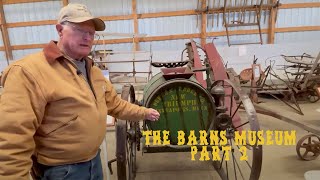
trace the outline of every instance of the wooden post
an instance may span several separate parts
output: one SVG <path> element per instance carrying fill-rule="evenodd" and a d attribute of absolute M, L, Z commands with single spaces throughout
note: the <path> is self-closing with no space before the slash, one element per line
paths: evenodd
<path fill-rule="evenodd" d="M 277 8 L 271 8 L 270 13 L 269 22 L 268 37 L 268 44 L 274 44 L 275 36 L 275 24 L 276 14 Z M 276 2 L 276 0 L 272 0 L 272 3 L 275 4 Z"/>
<path fill-rule="evenodd" d="M 201 45 L 203 48 L 206 43 L 206 39 L 207 35 L 206 34 L 207 17 L 207 13 L 208 12 L 204 11 L 201 14 L 201 36 L 200 34 L 201 38 Z M 207 8 L 207 3 L 206 5 L 207 0 L 202 0 L 201 7 L 202 10 L 204 10 Z"/>
<path fill-rule="evenodd" d="M 4 46 L 7 62 L 9 66 L 9 60 L 12 60 L 13 58 L 12 51 L 8 34 L 8 32 L 6 24 L 5 16 L 3 7 L 3 3 L 4 2 L 0 1 L 0 16 L 1 32 Z"/>
<path fill-rule="evenodd" d="M 133 51 L 137 51 L 140 50 L 139 43 L 139 38 L 135 37 L 139 32 L 138 27 L 137 9 L 136 2 L 137 4 L 136 0 L 132 0 L 132 15 L 133 19 L 134 31 L 134 46 Z"/>
<path fill-rule="evenodd" d="M 26 3 L 41 2 L 45 2 L 50 0 L 0 0 L 4 3 L 2 4 L 13 4 Z"/>
<path fill-rule="evenodd" d="M 63 6 L 67 6 L 69 2 L 67 1 L 69 0 L 62 0 L 63 4 Z"/>

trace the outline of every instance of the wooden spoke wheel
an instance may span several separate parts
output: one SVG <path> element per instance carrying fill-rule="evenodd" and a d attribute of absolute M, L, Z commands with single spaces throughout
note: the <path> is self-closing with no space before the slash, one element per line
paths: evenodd
<path fill-rule="evenodd" d="M 119 180 L 131 180 L 135 179 L 136 173 L 136 155 L 137 147 L 140 145 L 138 140 L 138 130 L 139 126 L 138 122 L 129 122 L 131 121 L 116 119 L 116 148 L 117 170 L 117 175 Z M 122 99 L 135 104 L 135 94 L 134 89 L 132 85 L 125 85 L 122 89 L 121 97 Z"/>
<path fill-rule="evenodd" d="M 228 108 L 225 113 L 216 116 L 224 119 L 216 121 L 220 124 L 215 124 L 215 129 L 220 130 L 226 130 L 227 145 L 224 147 L 230 146 L 231 148 L 228 159 L 226 153 L 220 150 L 220 156 L 220 160 L 213 161 L 213 165 L 216 170 L 222 179 L 225 180 L 234 179 L 255 180 L 259 179 L 262 165 L 262 145 L 257 144 L 258 139 L 257 134 L 249 135 L 247 131 L 256 132 L 260 130 L 256 112 L 252 103 L 248 96 L 239 88 L 229 80 L 222 80 L 214 82 L 213 86 L 222 86 L 225 92 L 224 99 L 224 106 Z M 246 132 L 246 142 L 241 144 L 236 142 L 235 137 L 236 132 L 241 134 Z M 256 141 L 250 140 L 251 139 L 256 139 Z M 235 100 L 237 96 L 239 99 Z M 223 145 L 222 144 L 220 149 L 224 146 Z"/>
<path fill-rule="evenodd" d="M 309 161 L 312 160 L 316 159 L 320 154 L 320 137 L 314 134 L 310 134 L 303 137 L 299 140 L 296 146 L 296 150 L 299 158 L 300 158 L 303 160 Z"/>

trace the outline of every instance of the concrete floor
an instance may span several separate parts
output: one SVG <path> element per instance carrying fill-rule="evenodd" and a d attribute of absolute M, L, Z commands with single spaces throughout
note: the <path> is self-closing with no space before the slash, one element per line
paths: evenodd
<path fill-rule="evenodd" d="M 181 179 L 188 180 L 199 179 L 203 180 L 212 179 L 220 179 L 217 173 L 211 165 L 210 162 L 190 161 L 190 153 L 165 153 L 145 154 L 142 156 L 141 151 L 138 152 L 137 161 L 138 172 L 136 178 L 138 180 L 162 180 Z M 304 180 L 304 173 L 311 170 L 320 170 L 320 157 L 312 161 L 303 161 L 299 159 L 296 153 L 296 146 L 278 146 L 274 145 L 268 146 L 264 145 L 263 148 L 263 154 L 262 169 L 260 179 L 263 180 L 281 180 L 285 179 L 296 180 Z M 303 116 L 297 114 L 292 110 L 280 102 L 268 99 L 263 99 L 264 102 L 262 106 L 274 109 L 283 115 L 290 117 L 302 123 L 311 124 L 320 129 L 320 102 L 312 104 L 301 104 L 301 106 L 305 115 Z M 274 118 L 264 115 L 258 115 L 261 130 L 296 130 L 297 134 L 296 139 L 297 141 L 303 136 L 308 134 L 308 132 L 298 127 Z M 115 135 L 114 128 L 109 128 L 106 136 L 107 142 L 107 151 L 109 160 L 115 157 Z M 113 163 L 112 167 L 115 174 L 110 175 L 110 179 L 113 180 L 117 179 L 116 172 L 116 163 Z M 320 176 L 316 176 L 316 179 L 320 179 Z"/>

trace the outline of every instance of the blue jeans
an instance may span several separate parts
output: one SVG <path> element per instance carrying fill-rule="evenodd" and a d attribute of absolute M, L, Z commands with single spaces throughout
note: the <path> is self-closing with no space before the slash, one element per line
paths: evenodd
<path fill-rule="evenodd" d="M 40 179 L 43 180 L 103 180 L 103 175 L 101 162 L 100 155 L 100 151 L 99 151 L 95 158 L 89 161 L 80 163 L 64 165 L 54 166 L 49 168 L 44 171 L 44 176 Z"/>

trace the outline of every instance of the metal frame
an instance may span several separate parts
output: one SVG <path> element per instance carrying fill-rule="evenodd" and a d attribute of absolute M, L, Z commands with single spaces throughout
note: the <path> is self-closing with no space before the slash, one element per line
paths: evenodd
<path fill-rule="evenodd" d="M 244 170 L 238 161 L 236 160 L 234 152 L 240 151 L 238 146 L 233 143 L 234 134 L 237 130 L 241 131 L 246 128 L 249 130 L 256 131 L 260 130 L 259 124 L 257 118 L 256 112 L 252 103 L 247 95 L 242 92 L 240 88 L 227 79 L 219 79 L 210 71 L 219 71 L 226 74 L 225 69 L 217 69 L 213 61 L 221 61 L 218 59 L 211 59 L 216 55 L 212 55 L 214 46 L 213 44 L 202 49 L 207 53 L 206 58 L 200 68 L 191 68 L 194 72 L 203 71 L 207 71 L 207 80 L 204 82 L 209 82 L 210 87 L 205 87 L 199 83 L 193 82 L 198 86 L 202 88 L 204 92 L 206 92 L 215 107 L 210 112 L 217 114 L 208 126 L 208 130 L 227 130 L 228 145 L 232 146 L 232 162 L 229 163 L 234 165 L 231 170 L 234 174 L 236 178 L 240 176 L 244 176 L 242 172 Z M 117 142 L 117 155 L 118 179 L 123 180 L 130 179 L 134 179 L 135 175 L 135 159 L 136 150 L 139 150 L 141 134 L 139 126 L 138 128 L 135 124 L 120 120 L 117 120 L 116 130 Z M 246 148 L 251 152 L 252 158 L 250 161 L 242 162 L 248 169 L 248 179 L 253 180 L 259 179 L 262 162 L 262 146 L 256 144 Z M 143 153 L 174 152 L 181 152 L 190 151 L 190 146 L 184 146 L 170 145 L 158 147 L 159 146 L 148 146 L 142 145 Z M 228 162 L 224 160 L 224 154 L 221 161 L 214 161 L 213 166 L 217 171 L 222 179 L 230 179 L 229 175 L 229 169 L 221 166 L 225 164 L 227 168 Z M 134 91 L 132 86 L 124 86 L 122 93 L 122 98 L 133 103 L 134 101 Z M 197 57 L 198 52 L 196 47 L 192 47 L 188 52 L 192 65 L 197 64 L 201 64 L 200 58 L 191 58 L 193 57 Z M 164 82 L 163 86 L 164 88 L 166 83 L 174 86 L 175 82 L 186 81 L 181 79 L 174 79 L 174 78 Z M 153 98 L 152 93 L 146 99 L 145 105 L 148 106 L 148 102 Z M 246 119 L 241 120 L 239 115 L 240 111 L 246 115 Z M 144 122 L 144 130 L 149 129 L 144 120 Z M 195 73 L 196 79 L 203 78 Z M 193 43 L 187 44 L 187 46 L 194 46 L 194 41 Z M 221 94 L 221 87 L 224 94 Z M 179 65 L 179 63 L 174 63 L 175 65 Z M 244 111 L 239 107 L 243 107 Z M 109 163 L 116 161 L 112 160 Z M 171 62 L 169 66 L 173 65 Z M 182 110 L 180 110 L 181 115 Z"/>

